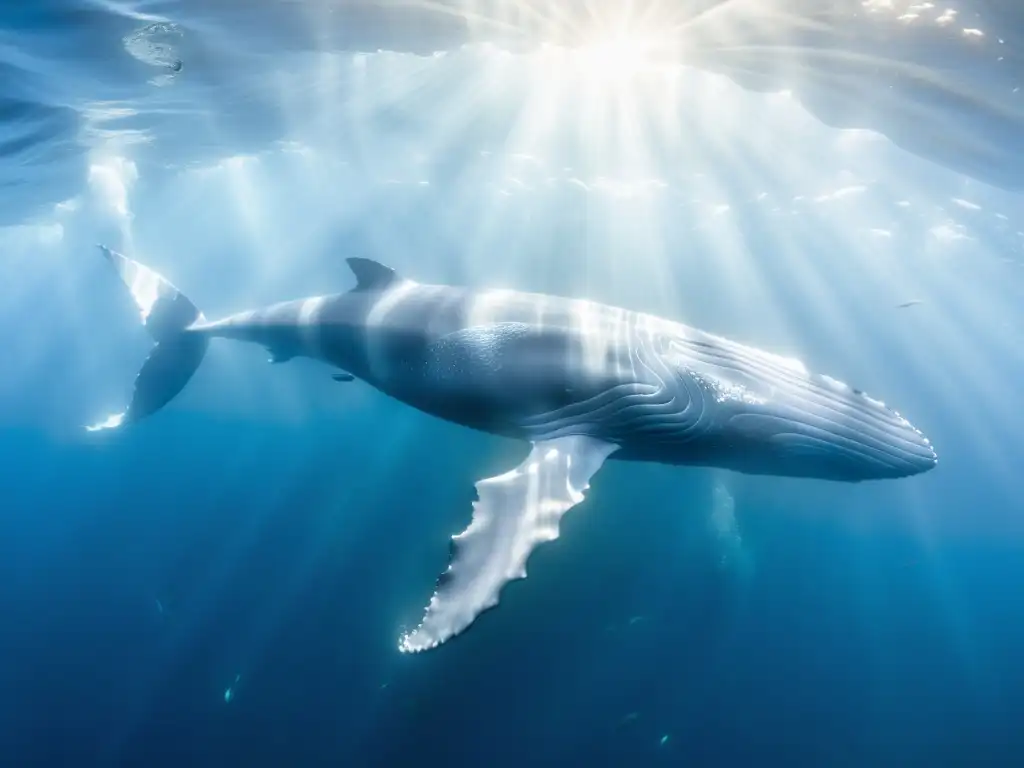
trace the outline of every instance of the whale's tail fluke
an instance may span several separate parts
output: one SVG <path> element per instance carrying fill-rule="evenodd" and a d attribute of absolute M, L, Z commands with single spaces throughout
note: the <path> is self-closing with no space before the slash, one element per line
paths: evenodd
<path fill-rule="evenodd" d="M 156 344 L 136 377 L 132 399 L 126 410 L 86 428 L 91 431 L 113 428 L 142 419 L 163 407 L 183 389 L 201 363 L 208 345 L 208 337 L 204 334 L 187 332 L 190 326 L 205 319 L 197 307 L 164 277 L 145 266 L 101 245 L 100 249 L 116 270 L 129 290 L 139 310 L 143 324 Z"/>

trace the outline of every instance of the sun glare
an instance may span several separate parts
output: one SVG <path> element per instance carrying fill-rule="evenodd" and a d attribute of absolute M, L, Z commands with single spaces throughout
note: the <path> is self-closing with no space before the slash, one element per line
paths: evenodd
<path fill-rule="evenodd" d="M 568 52 L 564 55 L 564 65 L 569 73 L 584 80 L 601 83 L 615 83 L 627 80 L 651 64 L 647 54 L 651 46 L 647 41 L 630 37 L 614 37 L 606 39 L 600 39 Z"/>

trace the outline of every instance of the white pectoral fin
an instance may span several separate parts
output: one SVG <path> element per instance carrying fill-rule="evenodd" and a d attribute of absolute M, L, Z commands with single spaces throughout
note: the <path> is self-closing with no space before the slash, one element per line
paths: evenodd
<path fill-rule="evenodd" d="M 529 455 L 517 468 L 505 474 L 476 483 L 479 499 L 475 504 L 471 523 L 464 531 L 452 538 L 452 555 L 449 567 L 442 577 L 419 626 L 401 638 L 399 646 L 403 652 L 423 651 L 437 646 L 468 628 L 479 614 L 498 603 L 500 591 L 507 582 L 526 577 L 526 560 L 538 544 L 558 538 L 560 520 L 564 513 L 582 501 L 590 480 L 617 446 L 594 438 L 576 435 L 535 442 Z"/>

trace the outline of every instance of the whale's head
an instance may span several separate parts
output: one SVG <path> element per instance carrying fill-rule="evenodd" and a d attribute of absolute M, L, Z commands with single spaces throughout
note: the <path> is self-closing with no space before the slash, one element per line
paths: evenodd
<path fill-rule="evenodd" d="M 730 427 L 754 443 L 752 459 L 768 462 L 770 473 L 851 482 L 902 478 L 924 473 L 937 467 L 937 454 L 929 439 L 902 415 L 881 401 L 830 377 L 811 374 L 799 381 L 780 386 L 773 397 L 732 412 Z"/>
<path fill-rule="evenodd" d="M 712 455 L 738 471 L 854 482 L 866 480 L 903 478 L 927 472 L 937 466 L 937 454 L 928 438 L 900 413 L 862 391 L 830 377 L 808 372 L 802 363 L 722 340 L 677 342 L 676 349 L 685 353 L 687 371 L 696 381 L 713 428 Z"/>

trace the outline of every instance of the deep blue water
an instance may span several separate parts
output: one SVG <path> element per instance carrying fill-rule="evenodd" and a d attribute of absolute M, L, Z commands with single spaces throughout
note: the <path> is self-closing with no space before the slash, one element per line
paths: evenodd
<path fill-rule="evenodd" d="M 1023 5 L 1007 0 L 937 7 L 908 2 L 471 3 L 404 5 L 309 2 L 33 0 L 0 9 L 0 467 L 0 766 L 748 766 L 1012 766 L 1024 764 L 1024 609 L 1017 594 L 1024 571 L 1021 385 L 1024 380 Z M 516 466 L 525 447 L 436 421 L 305 361 L 269 367 L 262 349 L 217 343 L 184 393 L 157 416 L 129 430 L 90 435 L 81 426 L 123 405 L 149 344 L 124 291 L 93 247 L 103 241 L 161 270 L 211 315 L 351 286 L 345 256 L 372 256 L 417 279 L 575 295 L 663 315 L 791 356 L 887 400 L 932 438 L 941 460 L 934 472 L 904 481 L 848 485 L 610 462 L 595 478 L 587 501 L 564 518 L 561 539 L 534 552 L 528 580 L 512 584 L 469 632 L 427 654 L 400 655 L 397 638 L 417 621 L 448 558 L 448 538 L 468 523 L 476 482 Z M 631 44 L 594 45 L 628 26 L 628 41 L 657 39 L 659 50 L 623 56 Z"/>

